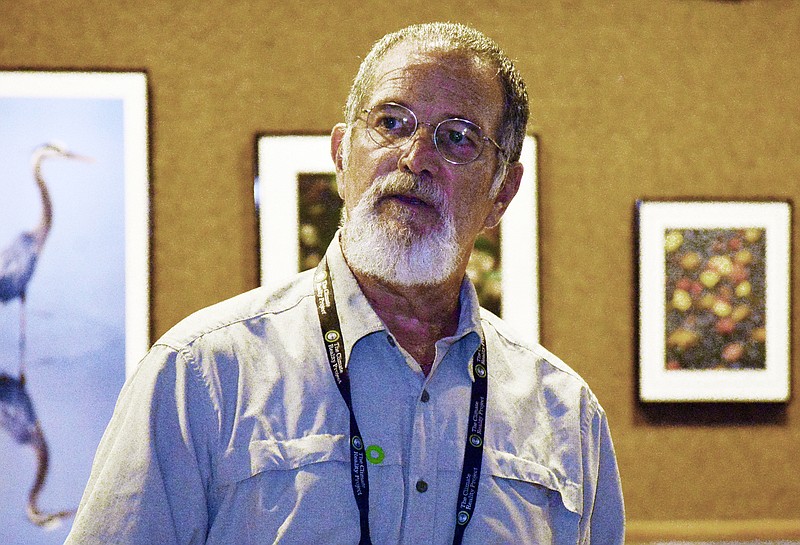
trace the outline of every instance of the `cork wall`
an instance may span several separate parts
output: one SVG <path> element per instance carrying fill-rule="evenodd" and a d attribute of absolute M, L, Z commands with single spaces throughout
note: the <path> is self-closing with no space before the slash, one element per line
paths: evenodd
<path fill-rule="evenodd" d="M 800 3 L 785 1 L 530 1 L 417 1 L 337 1 L 314 3 L 245 0 L 193 2 L 144 0 L 137 2 L 0 0 L 0 68 L 145 70 L 149 79 L 152 218 L 152 328 L 154 338 L 192 311 L 258 285 L 257 229 L 253 202 L 254 140 L 259 133 L 325 133 L 341 118 L 341 108 L 360 59 L 380 35 L 415 21 L 450 20 L 472 24 L 496 39 L 516 62 L 528 83 L 532 110 L 531 130 L 539 136 L 539 228 L 542 343 L 574 367 L 590 383 L 609 414 L 623 478 L 631 538 L 741 536 L 755 528 L 765 537 L 800 537 L 800 477 L 795 460 L 800 444 L 800 407 L 795 399 L 783 405 L 641 406 L 636 399 L 633 203 L 640 198 L 776 199 L 800 201 Z M 792 341 L 793 367 L 797 376 L 798 346 Z M 800 245 L 796 226 L 791 234 L 795 249 Z M 794 324 L 800 321 L 797 305 L 791 310 Z M 798 274 L 792 275 L 792 288 L 798 292 Z M 796 250 L 791 265 L 800 265 Z"/>

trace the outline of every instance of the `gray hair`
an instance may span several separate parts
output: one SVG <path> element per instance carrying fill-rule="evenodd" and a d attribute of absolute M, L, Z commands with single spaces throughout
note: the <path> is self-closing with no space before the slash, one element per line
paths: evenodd
<path fill-rule="evenodd" d="M 368 93 L 374 83 L 376 68 L 387 53 L 395 46 L 404 41 L 418 42 L 424 49 L 462 52 L 473 55 L 496 69 L 502 85 L 504 96 L 504 105 L 498 137 L 498 142 L 505 153 L 507 160 L 512 162 L 519 160 L 529 114 L 528 98 L 525 83 L 513 63 L 493 40 L 473 28 L 458 23 L 427 23 L 409 26 L 393 33 L 388 34 L 378 41 L 364 59 L 354 80 L 345 107 L 345 119 L 350 127 L 356 121 Z"/>

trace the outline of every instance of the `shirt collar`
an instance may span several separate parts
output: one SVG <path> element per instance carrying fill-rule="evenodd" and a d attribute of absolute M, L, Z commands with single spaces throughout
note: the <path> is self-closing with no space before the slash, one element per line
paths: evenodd
<path fill-rule="evenodd" d="M 474 331 L 480 337 L 481 335 L 480 306 L 476 291 L 472 283 L 466 275 L 462 281 L 459 295 L 460 307 L 460 313 L 458 326 L 455 337 L 460 338 Z"/>
<path fill-rule="evenodd" d="M 326 255 L 335 297 L 345 349 L 348 361 L 353 345 L 360 339 L 369 334 L 386 330 L 385 326 L 370 305 L 360 288 L 356 279 L 345 260 L 342 251 L 339 241 L 339 233 L 337 232 L 327 250 Z"/>
<path fill-rule="evenodd" d="M 356 342 L 365 336 L 377 332 L 388 330 L 368 302 L 344 257 L 337 232 L 326 252 L 326 256 L 333 286 L 347 358 Z M 458 342 L 472 333 L 475 334 L 474 348 L 470 347 L 470 352 L 474 352 L 480 342 L 482 334 L 480 323 L 480 307 L 476 291 L 471 281 L 465 276 L 462 282 L 459 295 L 460 305 L 459 320 L 453 343 Z"/>

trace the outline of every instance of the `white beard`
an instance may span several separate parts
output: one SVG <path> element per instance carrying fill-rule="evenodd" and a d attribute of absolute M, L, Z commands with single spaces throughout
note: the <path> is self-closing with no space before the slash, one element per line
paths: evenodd
<path fill-rule="evenodd" d="M 421 183 L 417 176 L 397 171 L 378 178 L 363 195 L 351 212 L 343 216 L 341 235 L 342 248 L 348 263 L 354 270 L 399 286 L 435 285 L 444 282 L 454 274 L 458 266 L 460 250 L 453 218 L 445 197 L 435 184 Z M 425 234 L 418 233 L 409 222 L 410 214 L 402 210 L 391 218 L 382 217 L 376 208 L 381 197 L 392 193 L 401 193 L 415 196 L 433 205 L 441 218 L 437 225 L 427 225 Z"/>

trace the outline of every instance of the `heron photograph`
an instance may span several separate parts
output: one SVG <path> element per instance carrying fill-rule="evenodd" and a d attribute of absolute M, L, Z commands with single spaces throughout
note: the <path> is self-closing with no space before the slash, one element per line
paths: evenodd
<path fill-rule="evenodd" d="M 0 315 L 0 511 L 0 543 L 61 544 L 68 532 L 90 470 L 92 459 L 125 377 L 125 196 L 123 107 L 122 100 L 45 97 L 0 96 Z"/>

